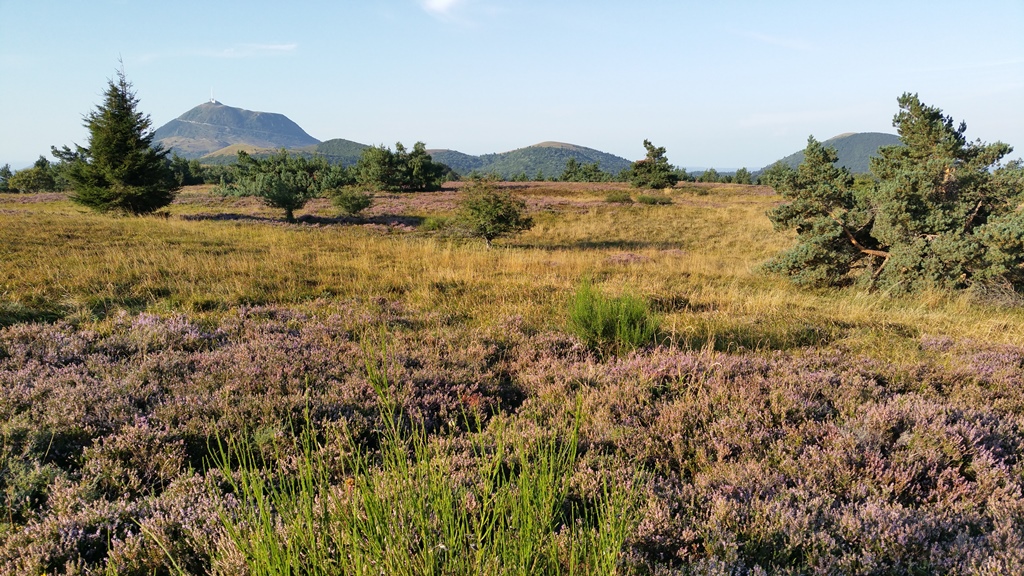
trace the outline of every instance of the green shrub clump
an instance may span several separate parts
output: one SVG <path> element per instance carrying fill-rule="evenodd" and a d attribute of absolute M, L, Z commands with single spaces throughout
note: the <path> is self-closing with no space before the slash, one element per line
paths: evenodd
<path fill-rule="evenodd" d="M 650 309 L 649 305 L 645 300 L 628 294 L 614 298 L 605 296 L 594 289 L 589 282 L 584 282 L 577 290 L 569 304 L 569 329 L 580 338 L 589 347 L 602 353 L 616 354 L 637 349 L 652 343 L 656 340 L 661 321 Z"/>
<path fill-rule="evenodd" d="M 346 187 L 335 191 L 332 195 L 332 203 L 346 215 L 355 216 L 371 206 L 373 202 L 373 198 L 371 194 L 367 192 L 353 188 Z"/>
<path fill-rule="evenodd" d="M 489 179 L 474 179 L 465 189 L 465 196 L 460 205 L 459 221 L 465 234 L 470 237 L 484 238 L 489 249 L 494 239 L 513 235 L 529 229 L 533 226 L 533 220 L 526 214 L 527 207 L 525 201 L 512 195 L 508 190 L 498 189 L 496 181 Z"/>
<path fill-rule="evenodd" d="M 669 196 L 660 194 L 641 194 L 637 196 L 637 202 L 647 205 L 666 205 L 674 203 Z"/>
<path fill-rule="evenodd" d="M 609 192 L 605 199 L 606 202 L 613 203 L 629 204 L 633 202 L 632 196 L 628 192 L 620 190 Z"/>

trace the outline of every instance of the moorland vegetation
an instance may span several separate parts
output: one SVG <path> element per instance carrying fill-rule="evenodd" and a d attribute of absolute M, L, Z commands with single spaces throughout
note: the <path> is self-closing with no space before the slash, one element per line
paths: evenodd
<path fill-rule="evenodd" d="M 998 165 L 1006 145 L 967 145 L 942 113 L 904 95 L 897 121 L 940 137 L 928 154 L 910 137 L 905 151 L 885 151 L 874 180 L 858 188 L 813 139 L 799 170 L 772 172 L 778 187 L 681 181 L 654 191 L 620 182 L 445 182 L 434 192 L 373 191 L 372 202 L 339 219 L 325 189 L 362 191 L 346 169 L 287 156 L 248 160 L 221 183 L 184 186 L 159 213 L 127 218 L 89 210 L 63 193 L 0 195 L 0 523 L 0 574 L 1007 574 L 1024 572 L 1024 311 L 1014 267 L 974 269 L 960 282 L 934 282 L 927 272 L 907 290 L 893 290 L 876 271 L 899 247 L 865 242 L 893 228 L 896 184 L 905 184 L 929 227 L 906 233 L 920 254 L 997 237 L 1011 256 L 1021 197 L 1019 164 Z M 872 253 L 813 288 L 779 264 L 809 251 L 859 249 L 846 232 Z M 514 225 L 481 243 L 451 232 L 495 213 Z M 295 224 L 281 219 L 271 190 L 296 190 Z M 644 169 L 665 174 L 664 150 L 650 145 Z M 947 221 L 972 224 L 956 238 Z"/>

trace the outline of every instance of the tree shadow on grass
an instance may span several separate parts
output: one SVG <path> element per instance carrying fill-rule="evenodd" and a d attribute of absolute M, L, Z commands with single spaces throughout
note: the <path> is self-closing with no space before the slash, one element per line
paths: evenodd
<path fill-rule="evenodd" d="M 669 242 L 653 242 L 626 240 L 588 240 L 584 241 L 546 244 L 518 243 L 513 244 L 519 247 L 550 251 L 581 250 L 593 251 L 604 250 L 617 250 L 624 251 L 648 249 L 667 250 L 678 250 L 683 248 L 680 244 Z"/>
<path fill-rule="evenodd" d="M 282 219 L 254 215 L 233 213 L 198 213 L 196 214 L 188 214 L 179 216 L 181 219 L 187 221 L 240 221 L 263 222 L 269 223 L 278 222 L 283 222 Z"/>
<path fill-rule="evenodd" d="M 375 225 L 417 227 L 422 224 L 425 218 L 417 216 L 383 214 L 366 217 L 356 216 L 349 216 L 329 217 L 308 214 L 300 216 L 296 219 L 298 223 L 320 225 L 364 225 L 368 224 Z"/>
<path fill-rule="evenodd" d="M 296 217 L 296 223 L 301 224 L 324 226 L 335 225 L 380 225 L 392 227 L 400 226 L 411 227 L 417 227 L 423 223 L 424 218 L 416 216 L 382 214 L 368 217 L 350 216 L 331 217 L 307 214 Z M 241 221 L 265 223 L 286 223 L 285 219 L 263 216 L 234 213 L 200 213 L 196 214 L 181 215 L 181 219 L 188 221 Z"/>
<path fill-rule="evenodd" d="M 24 323 L 49 323 L 58 321 L 66 315 L 60 311 L 49 307 L 36 307 L 26 306 L 19 303 L 9 302 L 0 303 L 0 329 L 17 324 Z"/>

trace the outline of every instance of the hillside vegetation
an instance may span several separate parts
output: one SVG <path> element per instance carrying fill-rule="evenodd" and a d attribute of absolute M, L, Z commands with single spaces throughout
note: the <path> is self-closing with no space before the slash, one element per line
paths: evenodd
<path fill-rule="evenodd" d="M 668 204 L 625 204 L 607 199 L 634 194 L 622 184 L 529 183 L 503 186 L 526 201 L 534 227 L 487 250 L 483 241 L 452 238 L 437 224 L 455 213 L 462 194 L 457 183 L 433 193 L 380 193 L 359 218 L 340 218 L 327 200 L 311 200 L 290 225 L 255 199 L 217 196 L 209 186 L 184 188 L 163 215 L 118 219 L 87 212 L 57 194 L 0 196 L 0 465 L 5 515 L 0 520 L 0 574 L 258 573 L 289 566 L 294 573 L 548 573 L 628 574 L 901 573 L 965 574 L 1018 573 L 1024 568 L 1024 432 L 1024 310 L 1013 293 L 931 292 L 901 297 L 851 288 L 806 290 L 761 271 L 762 263 L 794 243 L 794 233 L 775 232 L 765 214 L 781 200 L 768 187 L 685 183 L 665 194 Z M 599 350 L 575 332 L 569 311 L 585 284 L 593 296 L 644 301 L 658 331 L 653 344 L 634 349 Z"/>
<path fill-rule="evenodd" d="M 867 132 L 869 133 L 845 133 L 823 141 L 822 145 L 826 148 L 834 148 L 837 153 L 837 165 L 846 168 L 853 174 L 865 174 L 870 172 L 870 157 L 877 157 L 879 148 L 886 146 L 901 145 L 902 143 L 898 136 L 893 134 Z M 803 162 L 805 158 L 803 149 L 777 161 L 795 169 Z"/>
<path fill-rule="evenodd" d="M 533 179 L 539 174 L 548 179 L 559 176 L 564 170 L 569 159 L 573 158 L 581 164 L 598 163 L 602 171 L 615 175 L 630 167 L 631 161 L 614 155 L 581 146 L 556 142 L 545 142 L 535 145 L 506 152 L 474 156 L 451 150 L 429 150 L 434 160 L 446 164 L 461 175 L 467 175 L 474 172 L 481 174 L 496 174 L 505 179 L 512 179 L 518 176 L 524 176 Z"/>

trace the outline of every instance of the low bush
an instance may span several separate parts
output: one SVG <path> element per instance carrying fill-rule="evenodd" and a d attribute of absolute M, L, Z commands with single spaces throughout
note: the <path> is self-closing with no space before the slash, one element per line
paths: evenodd
<path fill-rule="evenodd" d="M 641 194 L 637 196 L 637 202 L 647 205 L 666 205 L 674 203 L 669 196 L 660 194 Z"/>
<path fill-rule="evenodd" d="M 444 231 L 452 227 L 451 219 L 439 216 L 429 216 L 424 218 L 418 229 L 423 231 L 434 232 Z"/>
<path fill-rule="evenodd" d="M 331 194 L 332 203 L 346 215 L 355 216 L 372 205 L 373 201 L 373 196 L 369 193 L 358 189 L 346 187 L 338 190 Z"/>
<path fill-rule="evenodd" d="M 633 202 L 632 196 L 628 192 L 620 190 L 609 192 L 605 199 L 606 202 L 613 203 L 629 204 Z"/>

